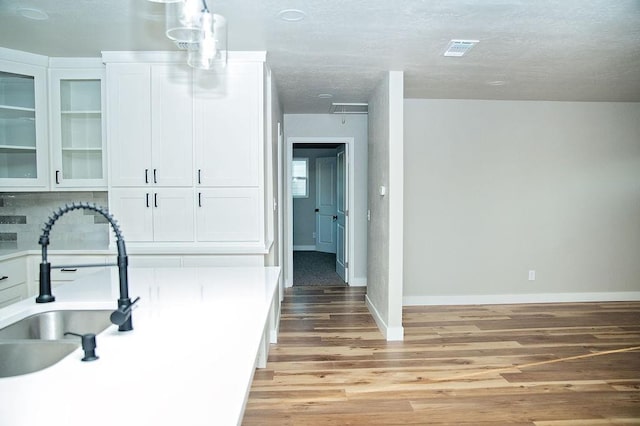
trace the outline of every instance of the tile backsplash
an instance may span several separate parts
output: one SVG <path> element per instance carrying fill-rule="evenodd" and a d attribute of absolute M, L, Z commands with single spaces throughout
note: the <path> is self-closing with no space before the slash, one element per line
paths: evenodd
<path fill-rule="evenodd" d="M 18 250 L 39 249 L 38 239 L 42 232 L 43 227 L 50 215 L 62 205 L 80 201 L 94 203 L 107 208 L 107 192 L 34 192 L 32 193 L 0 193 L 0 249 L 14 249 Z M 109 226 L 105 219 L 99 214 L 88 210 L 77 210 L 64 214 L 55 224 L 50 235 L 50 249 L 107 249 L 109 241 Z"/>

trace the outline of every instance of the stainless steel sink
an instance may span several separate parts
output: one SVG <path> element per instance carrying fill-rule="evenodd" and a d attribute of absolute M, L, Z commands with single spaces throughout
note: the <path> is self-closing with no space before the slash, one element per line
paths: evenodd
<path fill-rule="evenodd" d="M 71 338 L 78 339 L 77 337 L 69 336 L 65 337 L 64 332 L 70 332 L 81 334 L 92 333 L 96 335 L 103 331 L 111 324 L 110 319 L 111 310 L 56 310 L 35 314 L 25 318 L 1 329 L 0 330 L 0 339 L 26 339 L 55 340 Z"/>
<path fill-rule="evenodd" d="M 0 342 L 0 378 L 16 376 L 34 372 L 44 369 L 53 365 L 58 362 L 71 353 L 80 346 L 79 342 L 67 341 L 24 340 L 22 341 L 12 341 Z"/>

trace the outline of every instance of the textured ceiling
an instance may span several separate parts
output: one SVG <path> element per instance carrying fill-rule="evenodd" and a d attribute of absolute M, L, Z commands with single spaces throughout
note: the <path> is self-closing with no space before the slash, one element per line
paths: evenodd
<path fill-rule="evenodd" d="M 405 98 L 445 98 L 580 101 L 640 101 L 640 0 L 366 0 L 217 0 L 212 9 L 226 16 L 229 23 L 229 50 L 267 50 L 285 113 L 327 113 L 331 102 L 365 102 L 386 70 L 403 70 L 405 74 Z M 0 46 L 52 56 L 99 56 L 102 50 L 176 50 L 164 36 L 163 5 L 140 0 L 0 0 Z M 443 57 L 443 53 L 450 39 L 477 39 L 481 42 L 462 58 Z M 33 7 L 48 12 L 50 20 L 34 21 L 16 15 L 17 7 Z M 286 22 L 278 18 L 278 11 L 290 8 L 301 9 L 307 14 L 300 22 Z M 320 93 L 332 93 L 333 99 L 318 99 Z"/>

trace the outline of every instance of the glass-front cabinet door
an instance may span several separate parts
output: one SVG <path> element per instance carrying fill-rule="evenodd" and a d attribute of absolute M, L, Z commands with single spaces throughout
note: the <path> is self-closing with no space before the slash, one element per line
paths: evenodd
<path fill-rule="evenodd" d="M 105 140 L 103 120 L 103 103 L 104 69 L 77 70 L 71 69 L 50 69 L 51 105 L 52 171 L 51 189 L 106 189 L 106 169 Z"/>
<path fill-rule="evenodd" d="M 20 190 L 47 189 L 46 115 L 46 72 L 44 67 L 24 65 L 9 61 L 0 61 L 0 190 Z"/>

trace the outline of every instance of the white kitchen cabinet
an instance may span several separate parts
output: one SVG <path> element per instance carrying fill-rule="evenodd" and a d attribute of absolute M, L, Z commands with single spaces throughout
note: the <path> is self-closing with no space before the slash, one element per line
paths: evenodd
<path fill-rule="evenodd" d="M 193 114 L 191 72 L 186 65 L 163 64 L 109 63 L 107 67 L 108 95 L 108 133 L 110 160 L 111 186 L 125 187 L 155 185 L 160 186 L 185 187 L 193 185 Z"/>
<path fill-rule="evenodd" d="M 106 166 L 105 133 L 103 115 L 104 107 L 104 66 L 99 59 L 51 58 L 49 71 L 50 91 L 51 155 L 51 185 L 54 190 L 78 189 L 105 190 L 107 185 Z"/>
<path fill-rule="evenodd" d="M 229 243 L 254 245 L 263 241 L 264 211 L 259 189 L 255 188 L 198 188 L 197 196 L 198 205 L 196 209 L 197 231 L 197 240 L 203 242 Z"/>
<path fill-rule="evenodd" d="M 264 100 L 265 52 L 238 52 L 229 56 L 228 66 L 222 71 L 192 71 L 187 67 L 184 52 L 103 52 L 107 70 L 108 138 L 110 165 L 109 187 L 110 209 L 121 224 L 128 243 L 145 248 L 212 249 L 217 254 L 263 255 L 265 250 Z M 172 188 L 186 190 L 179 195 L 165 191 Z"/>
<path fill-rule="evenodd" d="M 19 301 L 27 297 L 27 267 L 26 257 L 20 257 L 12 259 L 6 260 L 0 262 L 0 308 Z"/>
<path fill-rule="evenodd" d="M 194 209 L 193 188 L 113 188 L 111 192 L 110 210 L 120 223 L 123 234 L 127 243 L 144 242 L 194 242 Z"/>
<path fill-rule="evenodd" d="M 47 57 L 0 48 L 0 189 L 7 191 L 48 190 L 47 104 L 47 78 L 46 73 Z"/>
<path fill-rule="evenodd" d="M 152 179 L 154 184 L 165 186 L 193 186 L 193 113 L 191 69 L 184 65 L 162 65 L 154 64 L 151 69 L 152 73 Z"/>
<path fill-rule="evenodd" d="M 194 81 L 194 118 L 197 182 L 198 185 L 220 187 L 258 187 L 263 181 L 263 76 L 263 62 L 231 62 L 225 71 L 204 72 L 196 74 Z"/>
<path fill-rule="evenodd" d="M 130 186 L 143 185 L 148 182 L 148 174 L 151 167 L 151 100 L 150 67 L 145 64 L 115 64 L 107 66 L 107 110 L 108 118 L 107 133 L 110 162 L 110 180 L 112 186 Z"/>

